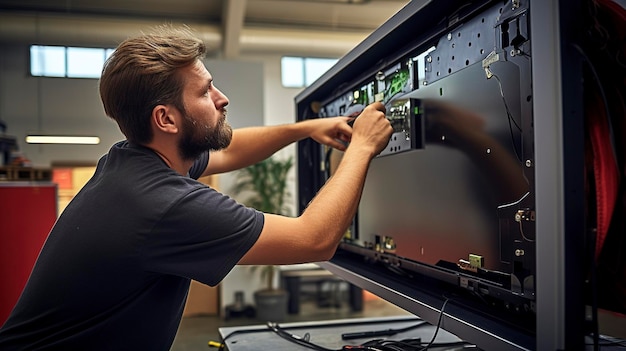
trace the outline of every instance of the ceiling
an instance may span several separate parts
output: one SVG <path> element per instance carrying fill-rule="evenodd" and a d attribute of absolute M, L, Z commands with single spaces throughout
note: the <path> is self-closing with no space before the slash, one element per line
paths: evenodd
<path fill-rule="evenodd" d="M 0 42 L 25 42 L 52 45 L 98 45 L 115 46 L 124 38 L 162 23 L 187 24 L 199 34 L 217 56 L 232 58 L 249 53 L 271 53 L 339 56 L 347 52 L 411 0 L 0 0 Z"/>

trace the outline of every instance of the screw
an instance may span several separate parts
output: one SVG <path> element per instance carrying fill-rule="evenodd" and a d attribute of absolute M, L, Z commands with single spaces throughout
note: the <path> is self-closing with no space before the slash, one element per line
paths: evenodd
<path fill-rule="evenodd" d="M 526 160 L 525 162 L 525 166 L 529 168 L 532 167 L 532 160 Z"/>

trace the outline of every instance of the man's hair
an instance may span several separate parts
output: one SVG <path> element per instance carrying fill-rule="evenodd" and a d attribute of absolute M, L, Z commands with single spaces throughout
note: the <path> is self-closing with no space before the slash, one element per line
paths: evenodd
<path fill-rule="evenodd" d="M 100 94 L 106 115 L 114 119 L 128 140 L 140 144 L 144 144 L 152 141 L 152 131 L 150 127 L 150 116 L 154 107 L 161 104 L 172 104 L 185 114 L 182 95 L 184 82 L 178 71 L 204 57 L 206 53 L 206 47 L 200 39 L 194 36 L 187 27 L 175 28 L 169 25 L 156 27 L 153 32 L 123 41 L 105 62 L 100 81 Z"/>

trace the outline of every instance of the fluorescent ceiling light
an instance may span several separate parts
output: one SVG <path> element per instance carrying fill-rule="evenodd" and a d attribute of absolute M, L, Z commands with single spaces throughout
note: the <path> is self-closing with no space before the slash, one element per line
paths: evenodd
<path fill-rule="evenodd" d="M 28 135 L 25 139 L 26 142 L 30 144 L 85 144 L 94 145 L 100 143 L 100 138 L 96 136 L 65 136 L 43 135 Z"/>

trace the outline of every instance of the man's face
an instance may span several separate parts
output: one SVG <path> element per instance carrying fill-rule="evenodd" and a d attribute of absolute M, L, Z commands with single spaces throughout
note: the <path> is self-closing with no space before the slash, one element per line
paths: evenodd
<path fill-rule="evenodd" d="M 226 106 L 229 102 L 227 97 L 213 85 L 213 78 L 199 59 L 195 64 L 183 69 L 184 81 L 183 100 L 185 111 L 180 111 L 184 114 L 181 137 L 179 143 L 179 149 L 182 157 L 187 160 L 192 160 L 196 158 L 203 152 L 209 150 L 219 150 L 229 146 L 232 136 L 232 128 L 226 121 Z"/>

